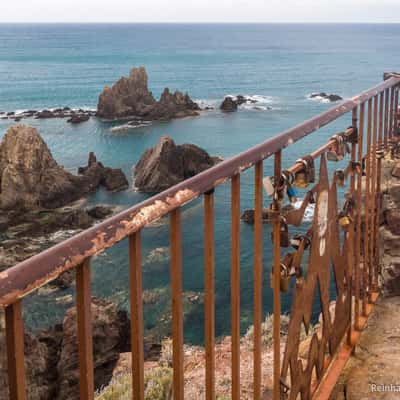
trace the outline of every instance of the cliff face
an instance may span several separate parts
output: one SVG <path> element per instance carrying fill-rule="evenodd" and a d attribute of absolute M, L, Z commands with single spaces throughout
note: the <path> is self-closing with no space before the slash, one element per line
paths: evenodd
<path fill-rule="evenodd" d="M 105 87 L 99 98 L 97 116 L 107 119 L 119 119 L 131 117 L 135 117 L 150 120 L 169 119 L 197 115 L 196 111 L 200 109 L 198 105 L 191 100 L 189 96 L 178 91 L 172 94 L 166 87 L 159 101 L 156 100 L 148 89 L 148 77 L 144 67 L 132 68 L 129 77 L 123 77 L 110 87 Z"/>

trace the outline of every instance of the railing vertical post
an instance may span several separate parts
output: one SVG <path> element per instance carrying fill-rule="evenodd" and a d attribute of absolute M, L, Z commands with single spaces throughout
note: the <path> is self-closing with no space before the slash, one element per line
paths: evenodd
<path fill-rule="evenodd" d="M 381 182 L 382 164 L 382 160 L 383 154 L 377 158 L 377 179 L 376 190 L 377 194 L 376 199 L 377 204 L 376 207 L 375 224 L 376 228 L 375 245 L 376 252 L 375 255 L 375 265 L 377 266 L 376 283 L 378 287 L 378 276 L 381 271 L 380 252 L 380 225 L 381 203 Z M 380 150 L 378 151 L 383 151 L 383 135 L 384 113 L 384 92 L 380 93 L 379 110 L 379 121 L 378 144 L 377 148 Z"/>
<path fill-rule="evenodd" d="M 350 305 L 350 322 L 348 331 L 347 342 L 351 345 L 352 322 L 353 312 L 353 290 L 354 286 L 353 283 L 353 279 L 356 274 L 356 265 L 355 250 L 357 244 L 355 240 L 355 226 L 354 223 L 349 231 L 349 241 L 350 245 L 349 252 L 349 265 L 350 287 L 351 298 Z M 358 109 L 356 106 L 352 111 L 352 127 L 354 131 L 357 131 L 358 113 Z M 351 174 L 350 179 L 350 191 L 351 195 L 355 195 L 355 185 L 356 179 L 355 174 Z M 351 161 L 354 163 L 356 160 L 356 151 L 357 141 L 352 141 L 351 148 Z M 351 216 L 354 220 L 354 209 L 351 212 Z"/>
<path fill-rule="evenodd" d="M 377 168 L 376 164 L 377 156 L 376 158 L 377 145 L 378 123 L 378 96 L 375 96 L 373 100 L 373 118 L 372 147 L 372 151 L 369 156 L 372 160 L 372 168 L 371 191 L 370 195 L 371 199 L 370 228 L 371 233 L 369 243 L 370 267 L 370 289 L 371 287 L 370 296 L 370 301 L 371 299 L 372 291 L 376 291 L 376 271 L 377 267 L 375 263 L 375 237 L 377 229 L 375 225 L 376 219 L 376 178 Z"/>
<path fill-rule="evenodd" d="M 131 343 L 132 365 L 132 396 L 133 400 L 144 400 L 144 350 L 143 327 L 143 313 L 142 290 L 142 276 L 141 253 L 141 233 L 139 231 L 129 236 L 129 252 L 130 286 L 130 298 L 131 320 Z"/>
<path fill-rule="evenodd" d="M 20 300 L 19 300 L 5 308 L 6 334 L 7 359 L 8 363 L 8 382 L 10 398 L 12 400 L 26 400 L 26 394 L 25 370 L 24 361 L 24 330 L 22 314 L 22 305 Z"/>
<path fill-rule="evenodd" d="M 399 107 L 399 86 L 396 86 L 393 88 L 395 92 L 394 99 L 394 107 L 393 122 L 392 135 L 396 136 L 397 134 L 397 114 Z"/>
<path fill-rule="evenodd" d="M 214 237 L 214 190 L 204 194 L 204 251 L 205 273 L 205 342 L 206 364 L 206 400 L 215 400 L 215 260 Z"/>
<path fill-rule="evenodd" d="M 262 187 L 263 173 L 263 162 L 259 161 L 255 166 L 255 202 L 254 225 L 254 339 L 253 362 L 254 384 L 254 392 L 253 396 L 254 400 L 261 400 L 261 377 L 262 373 L 261 368 L 261 354 L 262 350 L 261 345 L 262 306 L 262 283 L 263 279 L 262 262 L 262 219 L 263 197 Z"/>
<path fill-rule="evenodd" d="M 182 255 L 181 232 L 180 210 L 179 208 L 170 212 L 170 232 L 171 272 L 172 307 L 172 323 L 173 345 L 173 396 L 174 400 L 184 400 L 184 395 L 183 344 L 183 319 L 182 296 Z"/>
<path fill-rule="evenodd" d="M 394 109 L 395 95 L 395 91 L 394 87 L 391 87 L 390 92 L 390 102 L 389 121 L 389 136 L 391 139 L 393 135 L 393 131 L 394 113 Z"/>
<path fill-rule="evenodd" d="M 365 176 L 364 199 L 364 221 L 363 244 L 363 297 L 362 308 L 363 316 L 367 316 L 367 302 L 370 286 L 370 274 L 369 272 L 371 267 L 369 255 L 370 226 L 369 222 L 370 208 L 370 200 L 371 160 L 371 144 L 372 122 L 372 99 L 368 99 L 368 106 L 367 129 L 367 144 L 365 159 Z"/>
<path fill-rule="evenodd" d="M 356 202 L 358 206 L 356 216 L 356 229 L 355 242 L 356 246 L 355 253 L 355 269 L 354 280 L 355 284 L 354 288 L 355 294 L 355 329 L 359 330 L 360 304 L 360 282 L 362 282 L 362 276 L 360 273 L 360 264 L 362 247 L 361 246 L 361 236 L 362 196 L 362 167 L 361 167 L 363 155 L 363 139 L 365 115 L 365 103 L 362 103 L 360 107 L 360 112 L 358 134 L 358 143 L 357 160 L 360 166 L 360 170 L 357 176 Z"/>
<path fill-rule="evenodd" d="M 94 400 L 94 380 L 93 357 L 92 321 L 91 306 L 90 261 L 89 258 L 77 267 L 76 272 L 77 310 L 78 345 L 79 357 L 80 379 L 80 400 Z"/>
<path fill-rule="evenodd" d="M 386 89 L 385 92 L 385 100 L 384 119 L 384 147 L 386 151 L 388 147 L 388 135 L 389 127 L 388 129 L 389 121 L 389 111 L 389 89 Z"/>
<path fill-rule="evenodd" d="M 279 400 L 281 391 L 280 384 L 280 318 L 281 310 L 280 287 L 280 216 L 279 218 L 280 210 L 280 206 L 279 202 L 275 197 L 273 204 L 273 208 L 276 213 L 273 224 L 273 306 L 273 355 L 274 359 L 273 368 L 273 400 Z M 279 151 L 275 153 L 274 162 L 274 179 L 277 184 L 280 181 L 281 175 L 281 151 Z"/>
<path fill-rule="evenodd" d="M 237 174 L 232 177 L 231 188 L 231 331 L 232 375 L 232 400 L 240 400 L 240 175 Z"/>

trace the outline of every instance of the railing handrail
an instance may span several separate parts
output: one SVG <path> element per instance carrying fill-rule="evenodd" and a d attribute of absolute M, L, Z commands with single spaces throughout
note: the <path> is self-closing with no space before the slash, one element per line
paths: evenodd
<path fill-rule="evenodd" d="M 254 165 L 258 162 L 265 159 L 349 112 L 362 103 L 372 98 L 383 91 L 400 83 L 400 76 L 393 75 L 389 79 L 362 93 L 338 104 L 324 112 L 289 129 L 237 155 L 230 158 L 207 170 L 115 215 L 92 227 L 30 258 L 0 273 L 0 307 L 5 307 L 22 298 L 33 291 L 57 278 L 62 273 L 79 265 L 87 258 L 95 255 L 112 246 L 123 239 L 179 207 L 193 200 L 199 196 Z"/>

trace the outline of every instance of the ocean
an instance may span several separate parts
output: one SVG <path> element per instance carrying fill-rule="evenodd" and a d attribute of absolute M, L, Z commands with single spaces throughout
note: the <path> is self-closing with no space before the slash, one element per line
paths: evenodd
<path fill-rule="evenodd" d="M 216 109 L 197 117 L 171 121 L 117 133 L 111 130 L 118 123 L 107 123 L 94 118 L 83 124 L 72 126 L 62 119 L 46 120 L 27 119 L 22 122 L 37 127 L 58 162 L 73 172 L 86 163 L 89 151 L 94 151 L 100 161 L 109 166 L 122 168 L 131 182 L 130 190 L 118 193 L 109 193 L 101 190 L 87 198 L 89 204 L 110 204 L 127 207 L 148 198 L 132 188 L 132 169 L 144 150 L 155 145 L 162 135 L 169 135 L 178 143 L 193 143 L 206 149 L 210 154 L 227 158 L 256 144 L 328 108 L 330 104 L 308 98 L 310 93 L 323 91 L 349 97 L 378 83 L 382 78 L 383 71 L 400 71 L 400 55 L 397 44 L 400 37 L 400 24 L 89 24 L 1 24 L 0 29 L 0 111 L 71 107 L 96 108 L 98 96 L 105 85 L 111 84 L 135 66 L 145 66 L 149 77 L 149 87 L 157 98 L 165 87 L 187 91 L 193 99 L 204 105 L 217 107 L 226 95 L 242 94 L 259 100 L 256 106 L 246 105 L 235 113 L 225 114 Z M 143 271 L 144 289 L 159 293 L 160 303 L 145 305 L 145 325 L 148 332 L 155 329 L 169 309 L 169 292 L 168 219 L 163 219 L 143 232 Z M 224 185 L 216 190 L 216 336 L 229 334 L 230 207 L 229 185 Z M 92 286 L 95 296 L 110 298 L 122 307 L 128 307 L 128 291 L 127 242 L 123 242 L 92 260 Z M 185 291 L 197 293 L 204 291 L 202 215 L 201 199 L 183 208 L 183 282 Z M 73 303 L 55 302 L 56 298 L 75 293 L 75 288 L 63 292 L 34 294 L 24 300 L 25 318 L 29 327 L 38 328 L 62 321 L 63 312 Z M 241 224 L 241 323 L 243 333 L 252 322 L 253 286 L 253 226 Z M 350 114 L 284 151 L 284 166 L 288 167 L 300 156 L 307 154 L 334 134 L 352 124 Z M 193 343 L 203 343 L 203 305 L 193 301 L 185 301 L 185 341 Z M 271 261 L 270 226 L 264 224 L 264 314 L 272 311 L 272 294 L 268 284 Z M 241 190 L 241 209 L 251 208 L 253 201 L 253 170 L 243 174 Z M 0 138 L 14 121 L 0 120 Z M 289 312 L 290 294 L 282 294 L 283 312 Z M 267 160 L 264 167 L 266 175 L 271 173 L 271 160 Z"/>

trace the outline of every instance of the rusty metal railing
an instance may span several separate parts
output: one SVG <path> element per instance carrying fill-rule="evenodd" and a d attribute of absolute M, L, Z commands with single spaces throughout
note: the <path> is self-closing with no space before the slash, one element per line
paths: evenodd
<path fill-rule="evenodd" d="M 205 399 L 215 399 L 214 262 L 214 188 L 229 180 L 231 184 L 231 303 L 232 400 L 240 399 L 240 178 L 242 171 L 254 167 L 254 332 L 253 399 L 262 399 L 261 343 L 262 301 L 264 268 L 262 259 L 263 161 L 274 155 L 273 198 L 269 212 L 273 228 L 273 272 L 272 277 L 274 322 L 273 326 L 274 350 L 274 399 L 287 398 L 292 399 L 327 398 L 343 362 L 350 353 L 377 297 L 379 266 L 379 227 L 381 154 L 389 149 L 397 126 L 399 75 L 388 74 L 385 81 L 371 89 L 340 103 L 327 111 L 137 205 L 5 271 L 0 274 L 0 307 L 5 308 L 9 387 L 11 400 L 26 399 L 24 360 L 24 343 L 21 299 L 71 269 L 76 269 L 77 311 L 81 399 L 94 399 L 91 319 L 90 258 L 125 238 L 129 238 L 129 255 L 133 399 L 144 399 L 144 377 L 141 230 L 152 222 L 168 214 L 170 218 L 170 232 L 174 400 L 184 400 L 182 282 L 181 207 L 200 196 L 204 197 L 205 330 L 206 377 L 205 382 Z M 351 111 L 351 126 L 287 170 L 282 171 L 283 149 Z M 314 181 L 313 159 L 321 159 L 318 180 L 304 198 L 302 208 L 282 214 L 283 193 L 299 179 L 305 187 Z M 305 207 L 314 200 L 315 204 L 313 221 L 307 235 L 295 238 L 295 252 L 281 255 L 282 232 L 301 223 Z M 300 332 L 303 326 L 308 330 L 311 321 L 314 292 L 319 287 L 322 315 L 322 327 L 312 335 L 307 360 L 299 358 Z M 280 338 L 281 290 L 286 284 L 291 287 L 293 297 L 288 334 L 282 361 Z M 326 157 L 341 156 L 343 145 L 349 147 L 350 166 L 329 180 Z M 349 192 L 342 210 L 338 212 L 337 186 L 343 179 L 343 175 L 350 175 Z M 331 278 L 336 289 L 336 306 L 334 312 L 330 308 L 330 292 Z M 303 256 L 308 252 L 308 267 L 304 268 Z M 336 357 L 341 351 L 346 357 Z"/>

